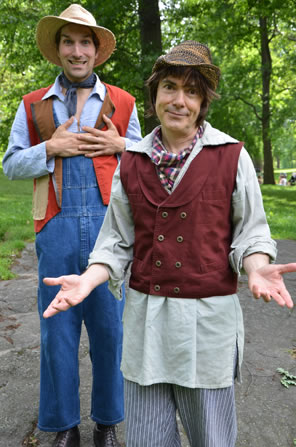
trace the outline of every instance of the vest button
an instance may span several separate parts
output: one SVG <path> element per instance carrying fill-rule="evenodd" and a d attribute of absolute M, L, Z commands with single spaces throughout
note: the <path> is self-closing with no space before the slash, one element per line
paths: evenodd
<path fill-rule="evenodd" d="M 164 211 L 163 213 L 162 211 L 162 216 L 163 218 L 167 218 L 168 216 L 168 212 Z"/>
<path fill-rule="evenodd" d="M 180 268 L 182 265 L 182 263 L 178 261 L 175 263 L 175 267 L 178 268 Z"/>
<path fill-rule="evenodd" d="M 156 266 L 159 267 L 161 266 L 162 262 L 159 260 L 158 259 L 155 263 Z"/>
<path fill-rule="evenodd" d="M 180 292 L 180 288 L 179 287 L 175 287 L 174 290 L 175 294 L 178 294 Z"/>
<path fill-rule="evenodd" d="M 159 235 L 158 237 L 158 241 L 162 242 L 162 240 L 163 242 L 165 238 L 164 235 Z"/>
<path fill-rule="evenodd" d="M 183 243 L 183 237 L 182 236 L 178 236 L 177 238 L 177 242 L 181 243 L 182 241 Z"/>
<path fill-rule="evenodd" d="M 154 288 L 155 291 L 160 291 L 160 286 L 159 285 L 155 285 Z"/>
<path fill-rule="evenodd" d="M 181 212 L 180 215 L 181 218 L 184 219 L 187 217 L 187 213 L 185 212 Z"/>

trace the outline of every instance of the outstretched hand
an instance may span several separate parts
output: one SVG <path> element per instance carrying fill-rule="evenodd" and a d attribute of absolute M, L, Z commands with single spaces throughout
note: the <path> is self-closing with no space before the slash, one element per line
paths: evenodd
<path fill-rule="evenodd" d="M 82 276 L 76 275 L 70 275 L 54 278 L 44 278 L 43 281 L 45 284 L 50 286 L 61 285 L 61 289 L 53 300 L 43 314 L 43 317 L 46 318 L 53 316 L 59 312 L 68 310 L 71 307 L 76 305 L 80 303 L 88 296 L 91 291 L 91 289 L 88 282 L 83 280 Z"/>
<path fill-rule="evenodd" d="M 291 309 L 293 306 L 293 302 L 289 293 L 284 283 L 283 274 L 291 272 L 296 272 L 296 263 L 291 263 L 287 264 L 269 264 L 261 267 L 248 273 L 248 282 L 249 288 L 256 299 L 262 297 L 264 301 L 269 302 L 272 298 L 281 306 L 286 306 Z"/>
<path fill-rule="evenodd" d="M 62 276 L 55 278 L 44 278 L 43 281 L 46 285 L 51 286 L 61 285 L 60 290 L 43 314 L 44 319 L 45 318 L 51 317 L 62 311 L 66 311 L 71 307 L 81 303 L 92 291 L 95 287 L 103 283 L 109 279 L 109 274 L 105 265 L 99 264 L 92 264 L 81 276 L 77 275 L 72 275 Z"/>
<path fill-rule="evenodd" d="M 103 115 L 103 119 L 107 126 L 107 130 L 103 131 L 98 129 L 87 126 L 83 126 L 82 130 L 86 133 L 79 134 L 78 139 L 79 137 L 80 143 L 79 148 L 80 152 L 84 152 L 85 157 L 91 158 L 104 155 L 112 155 L 118 153 L 122 153 L 125 148 L 125 140 L 120 136 L 116 127 L 111 120 L 105 115 Z"/>

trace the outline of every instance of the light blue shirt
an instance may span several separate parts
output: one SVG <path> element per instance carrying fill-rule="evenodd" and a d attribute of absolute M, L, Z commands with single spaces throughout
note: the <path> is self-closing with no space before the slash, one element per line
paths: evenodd
<path fill-rule="evenodd" d="M 3 159 L 3 169 L 6 176 L 12 180 L 16 179 L 35 178 L 54 172 L 55 158 L 47 160 L 46 149 L 46 143 L 43 142 L 34 146 L 31 146 L 26 114 L 23 100 L 19 106 L 12 127 L 8 147 Z M 106 94 L 106 88 L 97 75 L 97 81 L 84 106 L 80 117 L 79 124 L 76 118 L 68 130 L 72 132 L 80 132 L 83 125 L 94 127 Z M 68 112 L 64 104 L 65 97 L 57 77 L 53 85 L 42 99 L 53 97 L 53 107 L 59 123 L 62 124 L 69 119 Z M 141 140 L 141 131 L 136 106 L 134 105 L 125 137 L 126 148 Z"/>

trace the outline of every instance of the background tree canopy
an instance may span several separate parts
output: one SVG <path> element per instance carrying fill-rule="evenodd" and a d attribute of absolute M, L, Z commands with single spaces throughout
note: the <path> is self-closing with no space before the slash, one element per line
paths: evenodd
<path fill-rule="evenodd" d="M 244 142 L 257 168 L 264 166 L 264 183 L 274 183 L 273 167 L 282 169 L 296 167 L 296 155 L 295 151 L 296 137 L 295 112 L 296 80 L 294 70 L 296 59 L 296 25 L 295 14 L 296 0 L 278 0 L 122 0 L 103 2 L 95 0 L 81 0 L 80 4 L 93 13 L 99 24 L 113 30 L 117 40 L 116 51 L 107 62 L 96 70 L 101 79 L 124 88 L 136 97 L 139 114 L 144 134 L 155 125 L 155 121 L 144 118 L 144 111 L 147 101 L 144 82 L 148 77 L 157 56 L 182 40 L 197 40 L 210 46 L 213 57 L 213 62 L 221 68 L 222 76 L 218 90 L 221 98 L 212 104 L 208 118 L 212 125 Z M 25 93 L 50 84 L 59 72 L 59 68 L 52 65 L 41 57 L 35 43 L 35 30 L 38 20 L 45 15 L 57 15 L 72 3 L 64 0 L 2 0 L 0 7 L 0 93 L 1 97 L 0 116 L 0 151 L 6 150 L 11 125 L 20 100 Z"/>

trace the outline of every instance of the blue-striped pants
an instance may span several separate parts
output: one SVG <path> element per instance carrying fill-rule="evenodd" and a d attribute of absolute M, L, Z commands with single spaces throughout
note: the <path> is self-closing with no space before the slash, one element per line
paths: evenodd
<path fill-rule="evenodd" d="M 142 386 L 134 382 L 125 380 L 125 413 L 126 447 L 181 447 L 180 437 L 177 424 L 176 415 L 177 409 L 191 447 L 234 447 L 237 434 L 236 412 L 235 407 L 234 386 L 218 389 L 211 389 L 189 388 L 164 383 L 147 386 Z"/>

